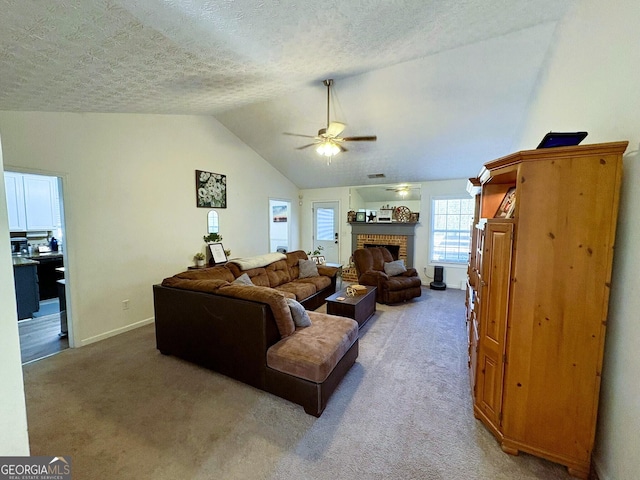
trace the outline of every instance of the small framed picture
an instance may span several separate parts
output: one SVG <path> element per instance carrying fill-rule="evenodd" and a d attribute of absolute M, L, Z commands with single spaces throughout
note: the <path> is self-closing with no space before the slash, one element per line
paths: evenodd
<path fill-rule="evenodd" d="M 501 204 L 498 209 L 494 217 L 495 218 L 512 218 L 515 207 L 516 199 L 516 187 L 511 187 L 507 192 L 504 197 Z"/>
<path fill-rule="evenodd" d="M 377 210 L 367 210 L 366 213 L 366 221 L 369 223 L 376 222 L 377 220 Z"/>
<path fill-rule="evenodd" d="M 388 209 L 384 208 L 386 209 L 380 209 L 378 213 L 377 220 L 377 222 L 382 223 L 388 223 L 392 222 L 394 209 Z"/>
<path fill-rule="evenodd" d="M 199 170 L 195 170 L 196 182 L 196 195 L 197 207 L 202 208 L 227 208 L 227 190 L 226 175 Z"/>
<path fill-rule="evenodd" d="M 356 211 L 356 222 L 365 222 L 366 220 L 366 212 L 362 211 L 358 211 L 357 213 Z"/>
<path fill-rule="evenodd" d="M 213 264 L 219 264 L 227 262 L 227 257 L 222 244 L 220 243 L 210 243 L 209 248 L 211 253 Z"/>

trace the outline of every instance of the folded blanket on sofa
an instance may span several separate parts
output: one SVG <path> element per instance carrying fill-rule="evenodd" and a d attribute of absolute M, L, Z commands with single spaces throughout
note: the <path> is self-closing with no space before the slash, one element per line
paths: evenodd
<path fill-rule="evenodd" d="M 270 253 L 262 255 L 236 259 L 230 260 L 230 263 L 233 263 L 239 266 L 241 270 L 249 270 L 255 268 L 263 267 L 277 261 L 282 260 L 287 258 L 285 254 L 281 253 Z"/>

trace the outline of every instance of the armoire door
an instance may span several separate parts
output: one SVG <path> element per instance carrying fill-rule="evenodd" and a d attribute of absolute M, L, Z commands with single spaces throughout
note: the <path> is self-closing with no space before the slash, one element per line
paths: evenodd
<path fill-rule="evenodd" d="M 475 404 L 485 418 L 498 430 L 501 420 L 504 368 L 509 292 L 511 273 L 513 234 L 514 223 L 490 223 L 486 224 L 484 239 L 481 279 L 482 296 L 481 300 L 477 370 L 477 381 L 475 395 Z"/>

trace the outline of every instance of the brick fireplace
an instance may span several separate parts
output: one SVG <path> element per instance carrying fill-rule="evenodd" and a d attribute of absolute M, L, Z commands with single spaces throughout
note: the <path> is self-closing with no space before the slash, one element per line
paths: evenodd
<path fill-rule="evenodd" d="M 370 246 L 391 246 L 390 251 L 395 250 L 393 247 L 397 247 L 397 258 L 404 260 L 407 267 L 414 267 L 414 245 L 415 229 L 416 223 L 366 223 L 351 223 L 352 231 L 352 246 L 351 251 Z M 357 273 L 355 267 L 348 267 L 343 269 L 343 280 L 349 282 L 357 282 Z"/>

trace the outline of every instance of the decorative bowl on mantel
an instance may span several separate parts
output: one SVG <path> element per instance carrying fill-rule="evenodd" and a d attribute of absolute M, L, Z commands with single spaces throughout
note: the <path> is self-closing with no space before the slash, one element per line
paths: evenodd
<path fill-rule="evenodd" d="M 410 221 L 411 216 L 411 212 L 409 208 L 405 206 L 400 206 L 395 208 L 394 213 L 394 219 L 398 222 L 400 222 L 405 223 Z"/>

